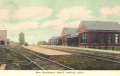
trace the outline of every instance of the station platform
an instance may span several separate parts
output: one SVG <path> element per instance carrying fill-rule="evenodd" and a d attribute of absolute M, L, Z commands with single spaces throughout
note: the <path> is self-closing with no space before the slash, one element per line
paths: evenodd
<path fill-rule="evenodd" d="M 78 50 L 82 50 L 91 51 L 102 52 L 115 54 L 120 54 L 120 51 L 117 51 L 113 50 L 115 51 L 111 50 L 106 50 L 100 49 L 88 48 L 80 47 L 76 47 L 64 46 L 60 46 L 48 45 L 37 45 L 35 46 L 40 46 L 53 48 L 59 48 L 63 49 L 61 48 L 65 49 Z"/>
<path fill-rule="evenodd" d="M 54 50 L 43 48 L 36 46 L 30 45 L 28 46 L 23 46 L 24 48 L 29 49 L 36 52 L 47 55 L 73 55 L 69 53 L 56 50 Z"/>

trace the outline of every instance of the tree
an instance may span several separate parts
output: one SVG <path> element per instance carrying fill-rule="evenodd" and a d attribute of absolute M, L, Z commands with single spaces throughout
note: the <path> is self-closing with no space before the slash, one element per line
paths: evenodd
<path fill-rule="evenodd" d="M 25 43 L 25 39 L 24 36 L 25 36 L 23 32 L 22 31 L 19 35 L 19 44 L 21 44 L 21 45 Z"/>

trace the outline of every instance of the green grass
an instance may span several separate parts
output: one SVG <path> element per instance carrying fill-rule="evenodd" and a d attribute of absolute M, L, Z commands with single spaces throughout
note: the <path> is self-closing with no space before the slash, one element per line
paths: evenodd
<path fill-rule="evenodd" d="M 51 59 L 64 64 L 68 66 L 76 69 L 77 70 L 81 70 L 79 69 L 86 70 L 105 70 L 116 69 L 120 69 L 120 65 L 115 64 L 108 62 L 98 60 L 100 61 L 96 60 L 95 60 L 88 58 L 87 58 L 80 56 L 72 56 L 74 55 L 70 56 L 66 56 L 60 55 L 62 56 L 50 56 L 50 60 Z"/>
<path fill-rule="evenodd" d="M 114 48 L 114 50 L 111 49 L 113 48 L 107 48 L 107 50 L 118 51 L 120 51 L 120 48 Z"/>

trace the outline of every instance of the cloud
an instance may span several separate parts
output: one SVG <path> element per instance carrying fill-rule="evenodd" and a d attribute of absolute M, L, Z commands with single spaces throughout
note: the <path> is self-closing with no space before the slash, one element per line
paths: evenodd
<path fill-rule="evenodd" d="M 68 8 L 64 8 L 61 10 L 60 11 L 57 15 L 57 17 L 63 20 L 77 19 L 81 19 L 85 20 L 88 19 L 92 19 L 94 17 L 91 12 L 91 11 L 85 8 L 86 7 L 78 6 L 73 6 L 75 7 Z"/>
<path fill-rule="evenodd" d="M 0 9 L 0 21 L 4 21 L 9 20 L 9 12 L 8 11 L 4 9 Z"/>
<path fill-rule="evenodd" d="M 49 27 L 53 27 L 60 26 L 64 24 L 64 21 L 58 19 L 54 19 L 54 20 L 47 21 L 41 24 L 40 27 L 42 28 Z"/>
<path fill-rule="evenodd" d="M 13 18 L 16 19 L 21 19 L 35 17 L 44 18 L 49 16 L 52 12 L 52 10 L 46 7 L 23 7 L 25 8 L 21 8 L 15 11 L 13 15 Z"/>
<path fill-rule="evenodd" d="M 55 27 L 52 29 L 62 30 L 64 26 L 65 27 L 72 28 L 77 28 L 79 26 L 80 20 L 76 20 L 78 21 L 68 22 L 63 22 L 65 23 L 60 26 Z"/>
<path fill-rule="evenodd" d="M 120 16 L 120 6 L 116 6 L 111 8 L 109 7 L 105 7 L 101 9 L 100 10 L 101 14 L 104 15 L 111 15 Z"/>
<path fill-rule="evenodd" d="M 74 27 L 73 28 L 78 26 L 80 22 L 80 20 L 87 20 L 95 18 L 92 14 L 90 10 L 88 10 L 84 7 L 80 6 L 73 6 L 75 7 L 65 8 L 61 9 L 56 16 L 57 18 L 58 19 L 51 20 L 44 23 L 42 23 L 40 27 L 43 28 L 47 27 L 51 27 L 55 29 L 62 29 L 64 27 L 72 27 L 70 28 Z M 72 20 L 74 21 L 71 21 Z"/>
<path fill-rule="evenodd" d="M 66 22 L 62 20 L 58 19 L 54 19 L 56 20 L 51 20 L 44 23 L 40 25 L 40 28 L 43 28 L 50 27 L 54 29 L 59 29 L 60 30 L 64 27 L 76 28 L 75 27 L 77 28 L 80 22 L 80 20 L 75 21 L 71 22 Z"/>
<path fill-rule="evenodd" d="M 0 23 L 0 25 L 0 29 L 5 29 L 13 31 L 15 30 L 19 30 L 23 29 L 21 30 L 35 28 L 39 28 L 39 23 L 36 19 L 46 18 L 47 17 L 51 15 L 52 11 L 52 10 L 46 7 L 23 7 L 25 8 L 20 8 L 14 11 L 15 12 L 11 14 L 7 11 L 9 10 L 1 9 L 0 10 L 0 21 L 3 23 Z M 15 19 L 24 19 L 22 20 L 24 21 L 20 21 L 18 20 L 17 24 L 10 23 L 10 21 L 14 21 L 13 22 L 17 20 Z M 28 21 L 24 20 L 26 18 L 31 19 Z M 6 20 L 9 22 L 2 22 Z M 1 26 L 5 26 L 3 27 L 1 27 Z"/>
<path fill-rule="evenodd" d="M 25 22 L 21 22 L 17 24 L 7 24 L 6 22 L 5 27 L 8 31 L 9 30 L 13 31 L 18 30 L 24 30 L 34 28 L 39 28 L 39 23 L 37 22 L 31 21 L 27 21 Z"/>
<path fill-rule="evenodd" d="M 99 18 L 106 20 L 107 20 L 107 17 L 111 16 L 120 17 L 120 6 L 115 6 L 113 7 L 104 7 L 100 9 L 101 17 Z"/>

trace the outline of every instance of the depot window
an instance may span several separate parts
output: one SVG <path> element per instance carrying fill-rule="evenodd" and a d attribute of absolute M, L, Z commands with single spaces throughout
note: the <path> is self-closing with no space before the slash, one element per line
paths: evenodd
<path fill-rule="evenodd" d="M 98 43 L 98 33 L 95 33 L 94 36 L 94 43 Z"/>
<path fill-rule="evenodd" d="M 105 34 L 101 34 L 101 43 L 105 43 Z"/>
<path fill-rule="evenodd" d="M 119 35 L 117 34 L 115 34 L 115 42 L 116 44 L 119 43 Z"/>
<path fill-rule="evenodd" d="M 87 43 L 87 38 L 86 34 L 82 34 L 81 37 L 81 43 Z"/>
<path fill-rule="evenodd" d="M 112 34 L 108 34 L 108 43 L 112 43 Z"/>

